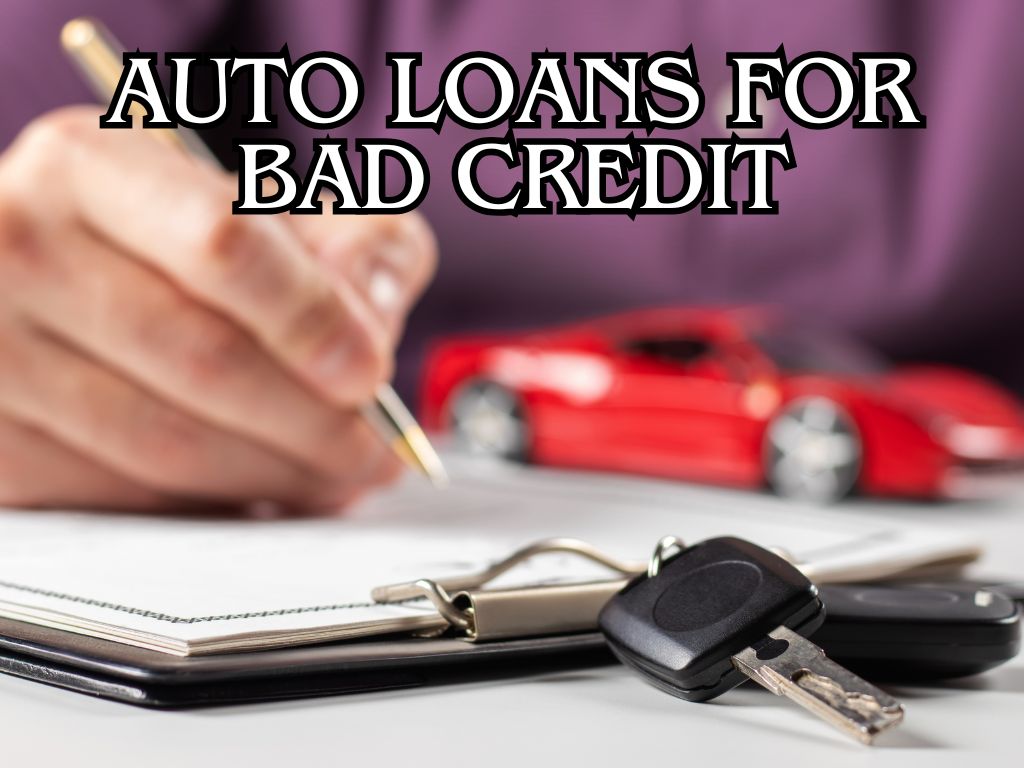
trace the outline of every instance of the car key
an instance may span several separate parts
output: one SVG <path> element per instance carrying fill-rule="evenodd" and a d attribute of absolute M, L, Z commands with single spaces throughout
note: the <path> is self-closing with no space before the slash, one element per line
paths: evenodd
<path fill-rule="evenodd" d="M 778 695 L 784 695 L 866 744 L 903 720 L 903 708 L 897 700 L 826 658 L 822 650 L 804 638 L 821 626 L 825 614 L 815 586 L 795 567 L 777 555 L 747 541 L 730 537 L 714 538 L 686 548 L 673 536 L 660 541 L 646 574 L 634 578 L 606 604 L 599 617 L 599 625 L 615 655 L 661 690 L 694 702 L 713 699 L 749 677 Z M 675 547 L 681 548 L 677 554 L 666 556 Z"/>
<path fill-rule="evenodd" d="M 922 585 L 847 584 L 823 586 L 819 591 L 827 612 L 826 622 L 810 637 L 833 659 L 856 672 L 881 680 L 926 681 L 977 674 L 1010 660 L 1019 653 L 1021 638 L 1021 607 L 996 587 L 982 588 L 966 583 Z"/>

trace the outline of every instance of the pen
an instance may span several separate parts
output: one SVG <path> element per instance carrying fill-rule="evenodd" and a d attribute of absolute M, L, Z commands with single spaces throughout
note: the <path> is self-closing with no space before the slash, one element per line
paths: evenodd
<path fill-rule="evenodd" d="M 394 390 L 385 383 L 376 390 L 374 403 L 363 408 L 363 415 L 402 460 L 425 476 L 437 487 L 442 487 L 448 483 L 448 476 L 438 455 L 424 432 Z M 120 77 L 122 64 L 121 55 L 122 47 L 101 23 L 88 18 L 78 18 L 65 23 L 61 33 L 61 45 L 100 99 L 105 100 L 112 97 Z M 219 164 L 217 159 L 197 134 L 185 128 L 171 129 L 149 129 L 156 137 L 212 164 Z M 134 103 L 130 110 L 133 115 L 140 115 L 142 110 L 138 103 Z"/>

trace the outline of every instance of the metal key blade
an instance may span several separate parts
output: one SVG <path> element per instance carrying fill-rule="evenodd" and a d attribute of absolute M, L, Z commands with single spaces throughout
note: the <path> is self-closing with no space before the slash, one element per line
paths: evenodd
<path fill-rule="evenodd" d="M 865 744 L 870 744 L 878 734 L 897 725 L 903 720 L 904 712 L 899 701 L 827 658 L 820 648 L 783 625 L 769 633 L 768 637 L 732 657 L 733 665 L 749 677 L 777 695 L 783 695 Z"/>

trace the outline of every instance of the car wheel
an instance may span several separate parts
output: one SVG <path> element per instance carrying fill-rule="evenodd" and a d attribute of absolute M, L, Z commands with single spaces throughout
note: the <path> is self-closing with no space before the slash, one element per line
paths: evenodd
<path fill-rule="evenodd" d="M 793 401 L 769 424 L 765 441 L 766 476 L 769 484 L 779 496 L 823 503 L 834 502 L 844 497 L 854 488 L 861 468 L 862 444 L 855 425 L 844 409 L 830 399 L 818 396 Z"/>
<path fill-rule="evenodd" d="M 451 423 L 457 442 L 471 453 L 513 460 L 525 460 L 528 455 L 528 429 L 521 400 L 515 392 L 495 382 L 475 379 L 459 389 L 452 398 L 450 408 Z"/>

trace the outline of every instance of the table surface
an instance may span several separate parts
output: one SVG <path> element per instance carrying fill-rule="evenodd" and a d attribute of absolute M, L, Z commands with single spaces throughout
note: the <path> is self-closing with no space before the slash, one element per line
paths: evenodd
<path fill-rule="evenodd" d="M 713 760 L 722 765 L 816 765 L 855 765 L 944 766 L 983 760 L 986 765 L 1020 765 L 1021 729 L 1024 718 L 1024 657 L 983 675 L 934 687 L 888 687 L 906 704 L 906 722 L 871 749 L 858 745 L 784 700 L 749 684 L 735 689 L 711 704 L 691 704 L 663 695 L 616 666 L 516 679 L 278 703 L 171 712 L 143 710 L 0 675 L 0 754 L 5 765 L 190 766 L 212 764 L 266 766 L 315 764 L 443 766 L 557 764 L 577 766 L 690 764 Z M 874 505 L 860 501 L 843 507 L 869 516 L 898 513 L 915 522 L 932 521 L 988 543 L 987 555 L 973 572 L 1024 580 L 1024 562 L 1017 547 L 1024 541 L 1024 493 L 991 505 Z"/>

